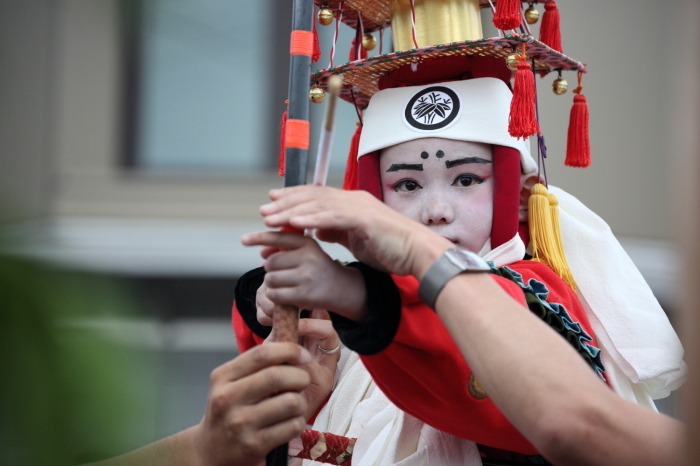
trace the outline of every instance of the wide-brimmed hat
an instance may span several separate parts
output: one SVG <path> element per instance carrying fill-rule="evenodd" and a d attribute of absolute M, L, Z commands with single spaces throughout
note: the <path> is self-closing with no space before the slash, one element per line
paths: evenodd
<path fill-rule="evenodd" d="M 559 28 L 559 11 L 554 0 L 536 2 L 545 6 L 539 40 L 531 35 L 527 25 L 532 15 L 525 14 L 535 9 L 532 1 L 527 11 L 520 0 L 386 0 L 315 0 L 322 11 L 331 12 L 336 19 L 356 28 L 357 32 L 351 61 L 317 71 L 311 75 L 311 87 L 318 92 L 326 89 L 328 80 L 332 75 L 342 75 L 344 82 L 340 95 L 361 110 L 366 108 L 372 96 L 382 88 L 380 82 L 387 76 L 400 69 L 410 68 L 440 67 L 442 58 L 451 57 L 488 57 L 505 62 L 514 73 L 513 98 L 509 126 L 510 135 L 523 138 L 540 133 L 536 106 L 535 73 L 543 76 L 552 72 L 559 73 L 554 85 L 555 94 L 564 93 L 568 84 L 561 77 L 562 71 L 574 71 L 578 73 L 579 85 L 574 91 L 577 95 L 571 117 L 566 165 L 584 168 L 590 164 L 590 151 L 588 141 L 588 112 L 585 97 L 581 95 L 580 78 L 586 71 L 585 64 L 562 53 L 561 34 Z M 363 58 L 362 36 L 391 25 L 394 52 Z M 493 22 L 499 29 L 499 37 L 483 38 L 480 8 L 491 8 L 494 13 Z"/>

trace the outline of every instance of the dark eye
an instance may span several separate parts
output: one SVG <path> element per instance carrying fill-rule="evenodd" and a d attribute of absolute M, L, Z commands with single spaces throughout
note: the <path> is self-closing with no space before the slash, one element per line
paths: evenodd
<path fill-rule="evenodd" d="M 391 187 L 397 192 L 412 192 L 422 188 L 418 183 L 413 180 L 407 179 L 400 181 Z"/>
<path fill-rule="evenodd" d="M 468 187 L 473 185 L 482 183 L 485 180 L 473 174 L 462 174 L 455 179 L 452 185 L 459 187 Z"/>

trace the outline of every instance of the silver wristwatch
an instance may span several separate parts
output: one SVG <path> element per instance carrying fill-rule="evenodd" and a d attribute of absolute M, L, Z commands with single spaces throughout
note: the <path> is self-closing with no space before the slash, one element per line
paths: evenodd
<path fill-rule="evenodd" d="M 435 309 L 435 303 L 440 292 L 447 283 L 450 280 L 459 274 L 467 272 L 491 272 L 491 266 L 475 253 L 461 248 L 453 248 L 448 250 L 432 264 L 421 281 L 418 292 L 419 296 L 431 309 Z"/>

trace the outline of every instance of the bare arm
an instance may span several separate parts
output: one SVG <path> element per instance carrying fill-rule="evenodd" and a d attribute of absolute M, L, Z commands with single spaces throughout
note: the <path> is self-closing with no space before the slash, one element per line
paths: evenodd
<path fill-rule="evenodd" d="M 485 389 L 506 416 L 549 460 L 558 465 L 603 465 L 638 464 L 666 466 L 682 464 L 683 425 L 677 421 L 628 402 L 617 396 L 597 378 L 570 346 L 532 314 L 526 312 L 486 275 L 461 275 L 450 281 L 438 297 L 436 309 Z M 275 191 L 270 194 L 274 202 L 260 208 L 267 224 L 274 227 L 290 224 L 297 228 L 317 228 L 323 238 L 344 244 L 359 258 L 397 274 L 411 274 L 420 279 L 439 256 L 454 245 L 425 227 L 401 216 L 365 193 L 341 192 L 328 188 L 308 186 Z"/>
<path fill-rule="evenodd" d="M 304 414 L 307 410 L 307 403 L 299 392 L 309 385 L 309 376 L 305 370 L 296 366 L 305 365 L 311 362 L 311 356 L 299 346 L 287 343 L 270 343 L 250 350 L 212 371 L 209 397 L 205 416 L 198 425 L 119 457 L 93 464 L 90 466 L 221 466 L 233 464 L 254 466 L 264 461 L 266 454 L 273 448 L 299 435 L 305 427 Z"/>
<path fill-rule="evenodd" d="M 680 422 L 633 404 L 619 397 L 600 381 L 572 348 L 535 316 L 525 311 L 486 275 L 459 275 L 449 282 L 438 298 L 436 305 L 437 311 L 486 391 L 503 413 L 533 444 L 544 456 L 556 465 L 618 465 L 622 464 L 683 465 L 682 450 L 683 427 Z M 426 254 L 423 266 L 415 273 L 421 277 L 430 265 L 431 256 Z"/>
<path fill-rule="evenodd" d="M 136 450 L 117 457 L 96 463 L 92 463 L 85 466 L 158 466 L 162 465 L 181 466 L 192 466 L 201 464 L 195 453 L 193 438 L 195 435 L 196 427 L 192 427 L 183 431 L 166 438 L 157 441 Z"/>

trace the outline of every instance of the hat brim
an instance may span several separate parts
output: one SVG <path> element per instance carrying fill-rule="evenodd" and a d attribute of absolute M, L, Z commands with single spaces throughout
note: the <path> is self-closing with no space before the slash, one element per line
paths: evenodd
<path fill-rule="evenodd" d="M 528 57 L 534 58 L 536 71 L 544 75 L 555 70 L 570 70 L 585 71 L 585 65 L 553 49 L 528 35 L 513 34 L 502 37 L 488 38 L 470 41 L 463 41 L 420 48 L 369 57 L 312 73 L 311 78 L 311 87 L 319 87 L 326 90 L 327 82 L 331 75 L 343 75 L 343 87 L 340 94 L 341 98 L 363 109 L 367 107 L 370 99 L 378 90 L 377 83 L 380 77 L 402 66 L 413 63 L 418 63 L 435 58 L 450 56 L 467 55 L 490 56 L 505 59 L 510 55 L 519 51 L 524 43 Z"/>

